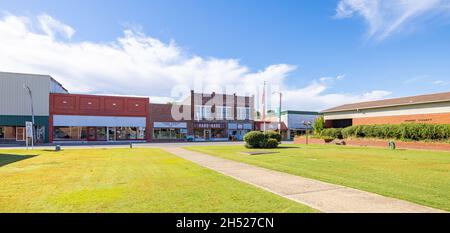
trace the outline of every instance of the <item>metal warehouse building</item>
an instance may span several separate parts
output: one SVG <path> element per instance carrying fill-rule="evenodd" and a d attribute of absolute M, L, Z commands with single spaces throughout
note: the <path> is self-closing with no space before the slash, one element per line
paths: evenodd
<path fill-rule="evenodd" d="M 307 111 L 302 111 L 288 110 L 286 111 L 282 111 L 281 115 L 275 114 L 271 114 L 267 117 L 265 126 L 266 130 L 278 130 L 279 126 L 279 122 L 281 119 L 281 130 L 282 138 L 287 140 L 291 140 L 295 138 L 295 136 L 302 135 L 306 134 L 306 130 L 312 131 L 314 123 L 321 114 L 319 112 Z M 263 130 L 264 126 L 264 121 L 258 121 L 255 125 L 255 129 L 259 130 Z M 310 122 L 312 125 L 305 125 L 304 122 Z"/>
<path fill-rule="evenodd" d="M 393 124 L 410 123 L 450 124 L 450 92 L 441 93 L 406 97 L 348 104 L 325 110 L 323 112 L 325 120 L 325 126 L 329 128 L 341 128 L 353 125 Z"/>
<path fill-rule="evenodd" d="M 67 93 L 66 89 L 49 75 L 22 74 L 14 73 L 0 72 L 0 142 L 3 143 L 25 141 L 25 121 L 32 121 L 32 107 L 33 107 L 35 118 L 35 129 L 37 142 L 49 142 L 49 97 L 50 93 Z M 32 98 L 30 96 L 28 88 L 31 90 Z"/>

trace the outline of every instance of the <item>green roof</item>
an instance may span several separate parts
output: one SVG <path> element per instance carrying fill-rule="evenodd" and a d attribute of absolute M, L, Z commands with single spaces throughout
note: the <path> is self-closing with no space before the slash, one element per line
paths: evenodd
<path fill-rule="evenodd" d="M 291 114 L 295 114 L 310 115 L 322 115 L 318 112 L 310 111 L 298 111 L 292 110 L 288 110 L 286 111 L 282 111 L 281 113 L 282 115 Z"/>

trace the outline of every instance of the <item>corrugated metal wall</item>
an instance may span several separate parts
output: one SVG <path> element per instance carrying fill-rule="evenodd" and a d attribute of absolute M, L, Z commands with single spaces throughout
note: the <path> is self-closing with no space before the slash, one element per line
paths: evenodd
<path fill-rule="evenodd" d="M 50 80 L 50 76 L 41 75 L 21 74 L 0 72 L 0 115 L 17 115 L 22 116 L 31 115 L 30 100 L 27 90 L 23 88 L 23 84 L 25 83 L 32 89 L 34 110 L 35 116 L 49 116 L 49 104 Z"/>

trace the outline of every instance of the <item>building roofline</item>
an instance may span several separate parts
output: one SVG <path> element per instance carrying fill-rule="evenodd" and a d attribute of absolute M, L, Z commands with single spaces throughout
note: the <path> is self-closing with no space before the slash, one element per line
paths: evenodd
<path fill-rule="evenodd" d="M 103 96 L 108 97 L 118 97 L 131 98 L 146 99 L 150 99 L 150 97 L 148 96 L 141 96 L 129 95 L 111 94 L 91 94 L 73 93 L 52 93 L 52 95 L 72 95 L 89 96 L 99 96 L 99 97 Z"/>
<path fill-rule="evenodd" d="M 304 111 L 290 110 L 286 110 L 281 112 L 282 115 L 289 114 L 294 114 L 311 115 L 321 115 L 321 113 L 320 112 L 308 111 Z"/>
<path fill-rule="evenodd" d="M 320 112 L 323 113 L 330 113 L 348 111 L 371 109 L 376 109 L 390 107 L 403 106 L 423 104 L 450 102 L 450 98 L 430 100 L 416 100 L 417 98 L 435 96 L 448 94 L 450 97 L 450 92 L 445 92 L 441 93 L 429 94 L 422 95 L 402 97 L 396 98 L 392 98 L 381 100 L 361 102 L 354 103 L 341 105 L 333 108 L 327 109 Z M 368 104 L 371 103 L 376 103 L 372 106 L 353 107 L 352 105 L 363 104 Z M 409 98 L 409 101 L 401 103 L 396 103 L 390 104 L 385 102 L 391 101 L 395 101 L 408 100 Z"/>
<path fill-rule="evenodd" d="M 50 75 L 46 74 L 34 74 L 30 73 L 12 72 L 8 72 L 0 71 L 0 73 L 4 74 L 19 75 L 35 76 L 36 77 L 49 78 L 49 79 L 57 84 L 63 89 L 67 92 L 69 92 L 60 82 L 55 79 Z"/>

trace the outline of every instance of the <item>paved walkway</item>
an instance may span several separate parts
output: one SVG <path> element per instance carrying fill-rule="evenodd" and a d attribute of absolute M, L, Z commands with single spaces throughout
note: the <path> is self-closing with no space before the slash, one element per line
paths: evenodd
<path fill-rule="evenodd" d="M 347 212 L 354 213 L 362 212 L 363 213 L 375 212 L 388 213 L 418 213 L 445 212 L 439 210 L 400 200 L 391 198 L 342 186 L 327 183 L 271 170 L 243 163 L 233 161 L 183 149 L 179 147 L 166 147 L 162 149 L 180 157 L 239 180 L 256 186 L 281 196 L 309 206 L 323 212 L 333 213 L 334 212 L 343 213 Z"/>

